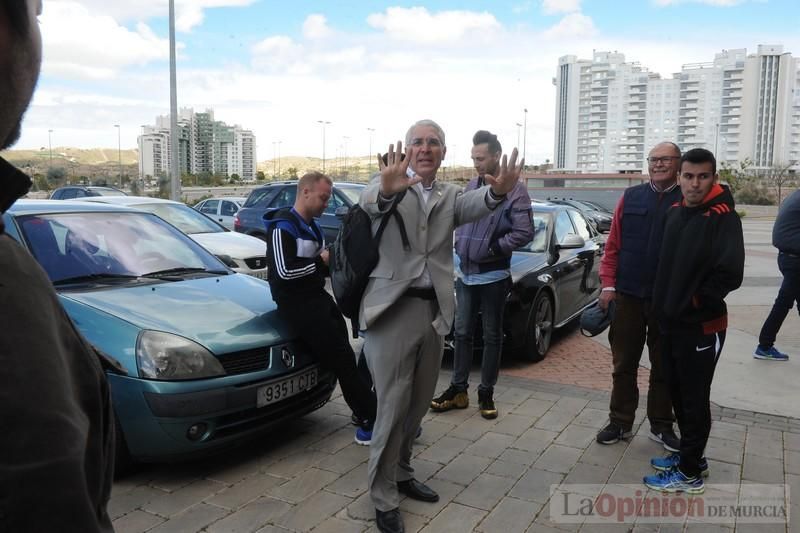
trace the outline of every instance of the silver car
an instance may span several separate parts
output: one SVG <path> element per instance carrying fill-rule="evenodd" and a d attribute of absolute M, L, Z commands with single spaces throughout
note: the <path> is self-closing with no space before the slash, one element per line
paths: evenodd
<path fill-rule="evenodd" d="M 234 216 L 242 206 L 247 198 L 243 197 L 216 197 L 206 199 L 195 205 L 194 209 L 202 213 L 223 225 L 230 230 L 234 230 Z"/>
<path fill-rule="evenodd" d="M 257 238 L 239 233 L 230 231 L 215 221 L 180 202 L 148 197 L 124 196 L 108 197 L 82 197 L 83 201 L 127 206 L 153 213 L 173 225 L 216 256 L 234 271 L 264 279 L 267 277 L 266 247 L 264 242 Z"/>

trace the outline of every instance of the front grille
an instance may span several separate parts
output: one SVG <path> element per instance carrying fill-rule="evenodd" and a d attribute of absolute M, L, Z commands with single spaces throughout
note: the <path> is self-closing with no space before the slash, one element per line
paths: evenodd
<path fill-rule="evenodd" d="M 258 256 L 254 257 L 246 258 L 244 260 L 247 266 L 252 270 L 257 270 L 266 268 L 267 264 L 267 260 L 266 256 Z"/>
<path fill-rule="evenodd" d="M 269 369 L 271 347 L 260 348 L 230 353 L 219 357 L 220 362 L 228 375 L 233 375 Z"/>

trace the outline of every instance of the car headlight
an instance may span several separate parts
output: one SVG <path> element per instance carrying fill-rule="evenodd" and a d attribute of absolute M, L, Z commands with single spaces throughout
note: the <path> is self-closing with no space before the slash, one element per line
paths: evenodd
<path fill-rule="evenodd" d="M 225 371 L 219 361 L 205 348 L 192 340 L 169 333 L 149 330 L 144 330 L 138 337 L 136 347 L 137 362 L 141 377 L 158 380 L 183 380 L 203 378 L 225 375 Z"/>

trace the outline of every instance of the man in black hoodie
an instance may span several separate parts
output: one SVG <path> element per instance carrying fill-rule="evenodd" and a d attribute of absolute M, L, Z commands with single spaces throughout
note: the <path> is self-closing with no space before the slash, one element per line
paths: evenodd
<path fill-rule="evenodd" d="M 741 285 L 744 268 L 744 248 L 741 222 L 735 210 L 733 198 L 728 187 L 719 185 L 715 157 L 708 150 L 697 148 L 682 155 L 679 177 L 683 200 L 671 208 L 667 214 L 659 266 L 654 286 L 653 301 L 663 341 L 663 367 L 670 389 L 675 413 L 681 434 L 680 453 L 652 459 L 651 464 L 659 473 L 644 478 L 645 485 L 654 490 L 699 494 L 704 492 L 703 476 L 707 475 L 708 465 L 703 455 L 711 427 L 710 392 L 715 367 L 724 343 L 727 325 L 726 295 Z"/>

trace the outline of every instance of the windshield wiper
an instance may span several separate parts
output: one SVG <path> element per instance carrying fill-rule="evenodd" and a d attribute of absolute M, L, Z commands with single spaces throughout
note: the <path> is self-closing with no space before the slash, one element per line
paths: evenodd
<path fill-rule="evenodd" d="M 142 277 L 155 278 L 168 278 L 173 277 L 178 278 L 183 275 L 197 273 L 222 274 L 227 274 L 228 271 L 210 270 L 200 267 L 176 267 L 167 269 L 156 271 L 141 275 Z"/>
<path fill-rule="evenodd" d="M 91 273 L 93 274 L 88 274 L 61 279 L 53 282 L 54 286 L 87 282 L 92 282 L 104 280 L 119 280 L 123 281 L 128 280 L 138 280 L 140 276 L 123 274 L 101 273 Z"/>

